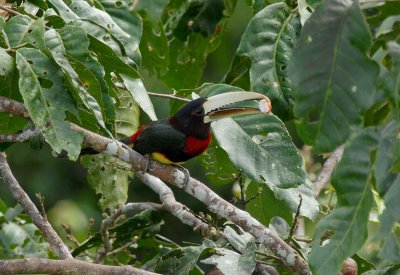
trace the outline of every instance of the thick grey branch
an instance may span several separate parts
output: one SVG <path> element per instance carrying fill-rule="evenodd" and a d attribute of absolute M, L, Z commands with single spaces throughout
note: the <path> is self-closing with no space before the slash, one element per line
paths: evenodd
<path fill-rule="evenodd" d="M 164 209 L 171 213 L 185 224 L 188 225 L 201 232 L 202 235 L 208 235 L 210 238 L 217 231 L 211 228 L 208 224 L 203 222 L 192 213 L 191 213 L 186 206 L 176 201 L 173 193 L 171 189 L 163 182 L 160 179 L 149 174 L 144 174 L 139 172 L 135 175 L 146 185 L 159 195 L 160 199 L 163 204 L 163 209 Z"/>
<path fill-rule="evenodd" d="M 35 225 L 42 233 L 52 249 L 61 259 L 69 259 L 73 258 L 70 252 L 67 247 L 62 241 L 47 220 L 45 220 L 29 197 L 21 187 L 18 182 L 13 175 L 7 162 L 5 153 L 0 152 L 0 173 L 2 177 L 4 182 L 8 187 L 10 189 L 13 196 L 22 207 L 24 210 L 30 217 L 32 221 Z"/>
<path fill-rule="evenodd" d="M 318 195 L 324 187 L 330 181 L 332 174 L 340 160 L 343 154 L 344 150 L 344 145 L 342 145 L 337 148 L 325 162 L 317 178 L 314 183 L 313 187 L 315 196 L 319 196 Z"/>
<path fill-rule="evenodd" d="M 28 129 L 20 133 L 15 134 L 1 135 L 0 133 L 0 143 L 5 142 L 22 142 L 30 139 L 37 136 L 41 133 L 41 130 L 39 129 Z"/>
<path fill-rule="evenodd" d="M 74 259 L 56 260 L 33 258 L 25 258 L 27 259 L 13 260 L 0 260 L 0 274 L 30 274 L 34 273 L 57 274 L 69 274 L 104 275 L 114 274 L 123 275 L 154 275 L 158 273 L 141 270 L 130 266 L 112 266 L 95 264 Z"/>

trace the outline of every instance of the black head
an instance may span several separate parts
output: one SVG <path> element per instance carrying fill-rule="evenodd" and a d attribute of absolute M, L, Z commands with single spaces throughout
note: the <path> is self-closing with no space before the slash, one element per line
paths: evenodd
<path fill-rule="evenodd" d="M 207 98 L 199 98 L 190 102 L 185 105 L 172 117 L 170 119 L 171 124 L 177 129 L 185 133 L 186 135 L 193 136 L 200 139 L 205 139 L 208 137 L 210 129 L 210 123 L 204 123 L 205 111 L 203 107 L 204 102 L 206 102 Z"/>

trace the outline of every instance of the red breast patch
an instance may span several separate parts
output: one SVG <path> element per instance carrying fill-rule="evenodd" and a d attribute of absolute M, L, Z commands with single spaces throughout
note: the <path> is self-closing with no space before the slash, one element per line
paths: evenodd
<path fill-rule="evenodd" d="M 196 156 L 200 154 L 206 150 L 211 141 L 211 134 L 210 132 L 208 136 L 205 140 L 201 140 L 191 136 L 187 136 L 184 148 L 184 153 L 190 156 Z"/>

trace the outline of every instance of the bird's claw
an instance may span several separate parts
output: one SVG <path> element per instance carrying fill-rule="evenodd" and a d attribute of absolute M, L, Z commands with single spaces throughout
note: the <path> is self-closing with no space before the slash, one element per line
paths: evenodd
<path fill-rule="evenodd" d="M 184 175 L 184 179 L 182 185 L 182 189 L 185 189 L 188 184 L 190 180 L 190 175 L 189 170 L 184 167 L 180 165 L 176 164 L 174 164 L 175 167 L 181 171 Z"/>

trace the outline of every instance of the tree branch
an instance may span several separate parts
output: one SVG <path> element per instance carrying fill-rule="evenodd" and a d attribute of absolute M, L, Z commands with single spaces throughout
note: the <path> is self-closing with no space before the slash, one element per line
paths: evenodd
<path fill-rule="evenodd" d="M 151 96 L 161 97 L 164 98 L 177 100 L 185 102 L 190 102 L 191 100 L 186 98 L 175 96 L 177 95 L 171 94 L 164 94 L 160 93 L 149 92 L 147 93 Z"/>
<path fill-rule="evenodd" d="M 160 179 L 149 174 L 145 174 L 138 172 L 140 173 L 136 173 L 136 177 L 138 178 L 146 185 L 159 195 L 160 199 L 163 204 L 163 208 L 172 214 L 176 217 L 181 220 L 181 222 L 192 227 L 195 231 L 199 231 L 203 236 L 207 236 L 211 237 L 216 231 L 206 223 L 203 222 L 190 212 L 186 206 L 176 201 L 173 193 L 171 189 L 163 182 Z"/>
<path fill-rule="evenodd" d="M 237 208 L 220 197 L 205 185 L 196 179 L 190 178 L 188 183 L 185 186 L 185 174 L 180 170 L 174 166 L 161 164 L 162 163 L 152 162 L 149 168 L 149 173 L 163 181 L 181 188 L 205 204 L 209 210 L 231 221 L 240 227 L 245 231 L 253 235 L 258 242 L 264 245 L 276 255 L 287 267 L 296 272 L 303 274 L 310 274 L 309 268 L 306 262 L 302 259 L 298 253 L 276 234 L 259 222 L 248 213 Z M 122 160 L 131 164 L 134 171 L 143 171 L 147 165 L 147 159 L 132 149 L 121 143 L 96 134 L 76 125 L 71 123 L 70 126 L 72 130 L 82 133 L 84 137 L 84 143 L 88 146 L 98 151 L 117 157 Z M 146 180 L 147 175 L 141 178 Z"/>
<path fill-rule="evenodd" d="M 21 142 L 26 141 L 34 137 L 38 136 L 41 132 L 41 130 L 39 129 L 28 129 L 24 131 L 16 134 L 0 135 L 0 143 L 5 142 Z"/>
<path fill-rule="evenodd" d="M 21 187 L 18 182 L 13 175 L 7 162 L 5 153 L 0 152 L 0 173 L 5 183 L 11 191 L 13 196 L 22 207 L 29 216 L 34 224 L 42 233 L 52 249 L 61 259 L 69 259 L 73 258 L 70 252 L 67 247 L 62 241 L 47 220 L 43 218 L 43 217 L 29 197 Z"/>
<path fill-rule="evenodd" d="M 317 196 L 319 194 L 326 184 L 328 184 L 331 178 L 332 174 L 340 160 L 343 154 L 344 150 L 344 145 L 342 145 L 337 148 L 325 162 L 317 178 L 314 183 L 313 187 L 314 191 L 314 195 Z"/>
<path fill-rule="evenodd" d="M 23 104 L 17 101 L 1 96 L 0 97 L 0 112 L 6 112 L 17 116 L 21 116 L 25 118 L 29 118 L 30 117 L 28 112 Z"/>
<path fill-rule="evenodd" d="M 129 266 L 117 266 L 101 265 L 73 259 L 57 260 L 34 258 L 25 258 L 27 259 L 9 260 L 0 260 L 0 274 L 23 274 L 34 273 L 57 274 L 78 274 L 97 275 L 102 274 L 106 275 L 111 274 L 154 275 L 158 273 L 155 273 L 139 269 Z"/>

